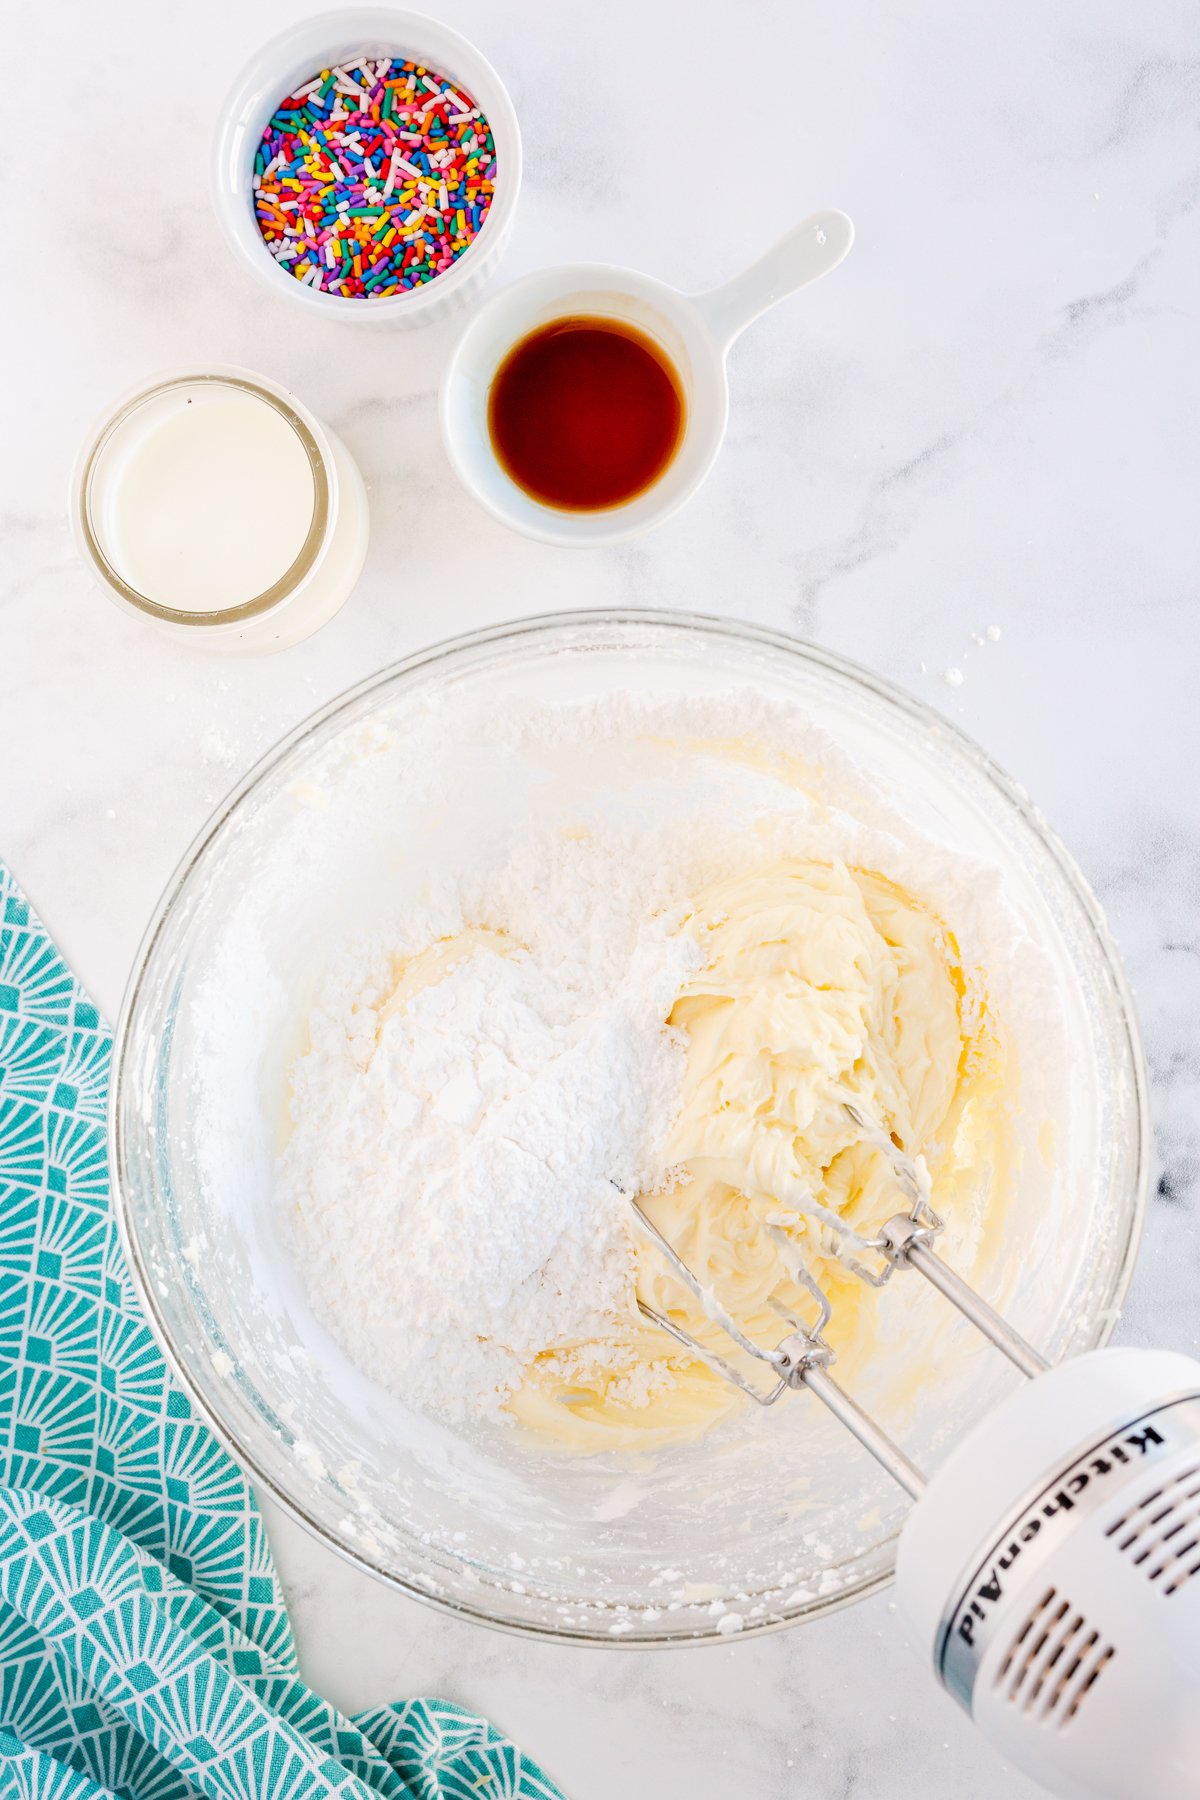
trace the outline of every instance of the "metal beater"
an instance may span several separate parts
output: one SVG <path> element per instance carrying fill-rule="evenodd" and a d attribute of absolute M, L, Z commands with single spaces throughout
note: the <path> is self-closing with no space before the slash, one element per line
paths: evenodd
<path fill-rule="evenodd" d="M 833 1312 L 827 1296 L 804 1264 L 788 1257 L 787 1272 L 812 1296 L 818 1315 L 809 1325 L 787 1314 L 788 1333 L 772 1348 L 765 1348 L 750 1339 L 691 1270 L 635 1198 L 632 1203 L 640 1227 L 665 1257 L 679 1279 L 743 1353 L 767 1365 L 777 1378 L 765 1392 L 679 1325 L 638 1299 L 640 1313 L 763 1407 L 771 1405 L 787 1390 L 805 1387 L 820 1400 L 914 1499 L 926 1489 L 926 1477 L 828 1372 L 836 1356 L 822 1334 Z M 891 1217 L 873 1238 L 851 1234 L 857 1250 L 882 1259 L 874 1270 L 857 1255 L 841 1254 L 840 1261 L 871 1285 L 881 1288 L 896 1270 L 916 1269 L 1025 1374 L 1032 1378 L 1050 1365 L 934 1252 L 932 1244 L 945 1225 L 930 1203 L 928 1184 L 917 1164 L 851 1102 L 842 1106 L 851 1123 L 886 1156 L 910 1208 Z M 767 1226 L 782 1246 L 785 1241 L 777 1226 Z"/>

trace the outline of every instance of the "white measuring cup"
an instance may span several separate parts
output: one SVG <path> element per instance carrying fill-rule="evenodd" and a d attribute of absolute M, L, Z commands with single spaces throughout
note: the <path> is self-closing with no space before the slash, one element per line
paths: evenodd
<path fill-rule="evenodd" d="M 444 441 L 453 467 L 468 491 L 498 519 L 541 541 L 577 547 L 596 546 L 632 537 L 660 523 L 689 499 L 712 468 L 725 434 L 730 406 L 726 363 L 731 344 L 754 319 L 789 295 L 831 271 L 847 255 L 853 240 L 853 224 L 843 212 L 819 211 L 793 228 L 760 259 L 725 285 L 690 296 L 639 272 L 605 265 L 573 264 L 539 271 L 503 289 L 482 307 L 456 347 L 441 386 L 440 412 Z M 495 454 L 488 427 L 489 391 L 499 366 L 513 346 L 538 328 L 572 315 L 612 318 L 641 329 L 661 347 L 679 374 L 686 410 L 682 440 L 669 464 L 651 486 L 620 506 L 588 511 L 561 509 L 534 499 L 509 476 Z"/>

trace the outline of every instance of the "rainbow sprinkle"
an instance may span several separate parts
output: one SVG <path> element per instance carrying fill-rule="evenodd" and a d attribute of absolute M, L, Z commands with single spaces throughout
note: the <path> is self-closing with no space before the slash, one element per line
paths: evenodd
<path fill-rule="evenodd" d="M 470 246 L 485 220 L 495 190 L 496 162 L 492 130 L 469 94 L 417 62 L 363 58 L 319 72 L 278 104 L 256 153 L 252 182 L 257 220 L 265 244 L 285 272 L 319 290 L 356 299 L 380 298 L 421 286 L 449 268 Z"/>

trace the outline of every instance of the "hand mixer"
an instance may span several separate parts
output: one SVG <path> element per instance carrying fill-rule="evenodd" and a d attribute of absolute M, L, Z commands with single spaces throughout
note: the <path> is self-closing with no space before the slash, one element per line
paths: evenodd
<path fill-rule="evenodd" d="M 767 1226 L 788 1255 L 788 1271 L 813 1300 L 816 1318 L 807 1324 L 783 1311 L 788 1333 L 770 1349 L 752 1342 L 634 1200 L 637 1220 L 687 1288 L 743 1355 L 767 1366 L 774 1380 L 765 1389 L 668 1317 L 639 1301 L 644 1316 L 765 1407 L 791 1389 L 808 1388 L 847 1428 L 916 1502 L 900 1537 L 896 1591 L 911 1637 L 929 1648 L 938 1678 L 1006 1757 L 1058 1794 L 1086 1800 L 1195 1800 L 1200 1794 L 1200 1362 L 1178 1353 L 1138 1349 L 1095 1350 L 1052 1368 L 931 1247 L 943 1224 L 932 1207 L 923 1163 L 908 1156 L 852 1102 L 843 1103 L 852 1124 L 887 1157 L 908 1205 L 867 1238 L 814 1207 L 840 1261 L 875 1286 L 908 1269 L 923 1276 L 1031 1380 L 968 1432 L 930 1481 L 828 1372 L 835 1355 L 822 1335 L 831 1315 L 829 1301 L 776 1220 Z"/>

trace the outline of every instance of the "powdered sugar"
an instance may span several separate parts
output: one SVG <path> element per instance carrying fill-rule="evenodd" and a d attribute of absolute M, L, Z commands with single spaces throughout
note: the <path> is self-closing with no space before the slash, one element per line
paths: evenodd
<path fill-rule="evenodd" d="M 449 1418 L 497 1416 L 534 1356 L 580 1344 L 593 1364 L 633 1313 L 633 1250 L 624 1195 L 665 1182 L 664 1146 L 676 1111 L 683 1050 L 664 1023 L 699 950 L 680 924 L 690 897 L 728 871 L 768 856 L 818 854 L 881 870 L 945 910 L 968 957 L 986 929 L 994 944 L 1005 914 L 994 872 L 906 828 L 882 794 L 796 707 L 744 689 L 719 699 L 614 695 L 561 707 L 514 702 L 485 712 L 455 697 L 397 729 L 376 725 L 340 747 L 327 781 L 362 798 L 331 813 L 324 778 L 298 788 L 293 870 L 320 844 L 322 873 L 333 865 L 360 926 L 318 949 L 316 1000 L 303 1002 L 309 1043 L 292 1070 L 290 1136 L 276 1176 L 278 1214 L 313 1308 L 361 1369 L 414 1405 Z M 382 851 L 397 888 L 355 878 L 353 846 L 387 842 L 382 820 L 402 847 Z M 1004 981 L 1036 978 L 1007 927 Z M 665 1374 L 650 1364 L 630 1376 L 629 1404 L 641 1404 Z"/>
<path fill-rule="evenodd" d="M 696 954 L 661 892 L 654 910 L 654 878 L 620 833 L 609 843 L 554 834 L 533 838 L 482 883 L 445 884 L 430 904 L 397 921 L 395 948 L 360 944 L 341 955 L 310 1022 L 311 1047 L 295 1069 L 291 1107 L 294 1129 L 280 1166 L 280 1201 L 311 1297 L 340 1340 L 366 1371 L 417 1404 L 454 1418 L 496 1411 L 537 1352 L 611 1332 L 633 1307 L 633 1254 L 623 1197 L 662 1177 L 662 1145 L 676 1110 L 682 1048 L 663 1021 Z"/>

